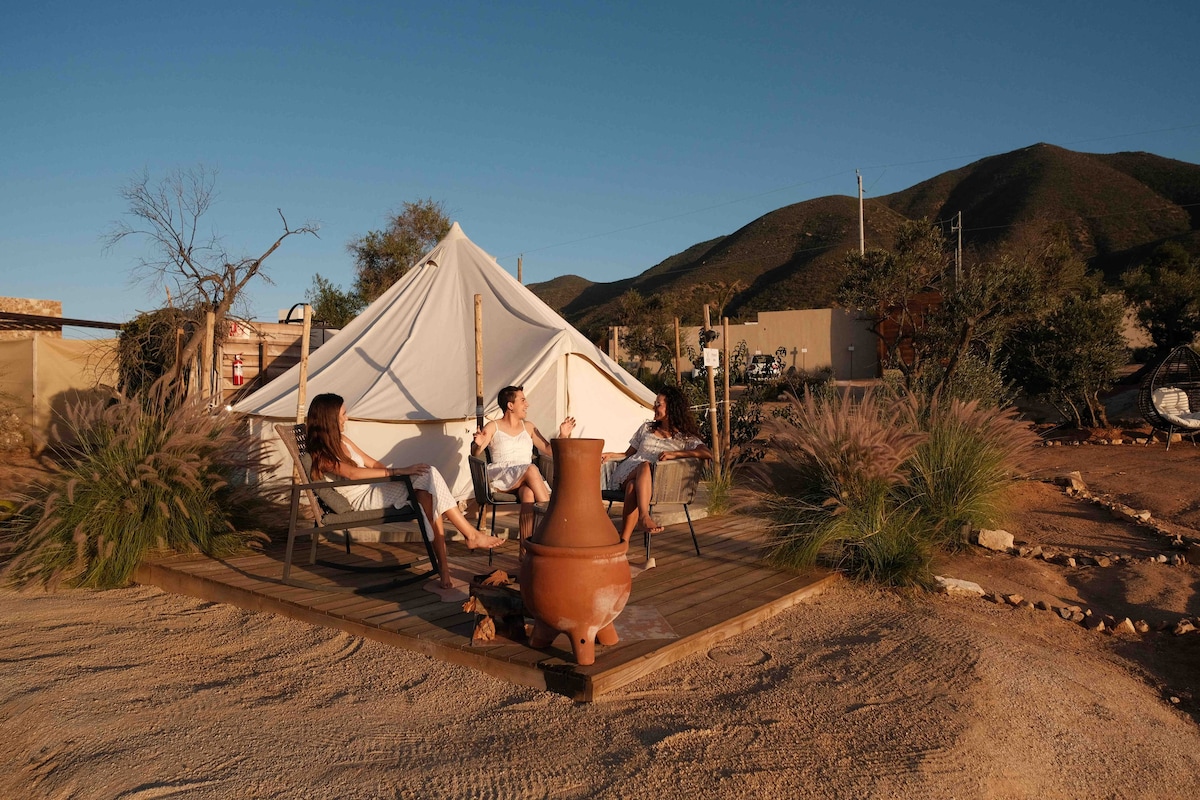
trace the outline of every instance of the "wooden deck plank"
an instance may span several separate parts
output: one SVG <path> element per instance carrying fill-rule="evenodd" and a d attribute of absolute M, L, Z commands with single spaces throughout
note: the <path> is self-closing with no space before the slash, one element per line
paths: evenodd
<path fill-rule="evenodd" d="M 833 577 L 824 572 L 788 573 L 758 561 L 766 540 L 764 523 L 750 518 L 728 517 L 695 521 L 702 556 L 696 557 L 685 523 L 669 527 L 667 535 L 654 538 L 653 550 L 658 566 L 635 577 L 629 604 L 657 608 L 678 636 L 670 639 L 640 639 L 597 648 L 596 663 L 587 667 L 575 666 L 566 635 L 559 636 L 551 646 L 537 651 L 522 644 L 472 645 L 470 638 L 474 617 L 457 602 L 445 602 L 424 587 L 424 580 L 372 594 L 304 588 L 282 583 L 283 548 L 276 544 L 261 552 L 220 560 L 193 555 L 167 557 L 140 567 L 137 580 L 175 592 L 282 615 L 347 632 L 479 670 L 512 683 L 555 691 L 586 702 L 658 669 L 699 652 L 778 613 L 824 587 Z M 356 543 L 349 558 L 339 546 L 321 543 L 319 557 L 362 566 L 393 563 L 420 555 L 420 543 Z M 452 546 L 450 558 L 452 573 L 459 579 L 503 569 L 515 580 L 520 572 L 516 543 L 494 552 L 491 566 L 486 555 Z M 293 577 L 332 586 L 361 587 L 387 580 L 388 574 L 347 572 L 323 565 L 293 564 Z M 642 551 L 639 537 L 630 546 L 631 565 L 637 567 Z M 305 541 L 295 551 L 301 562 L 307 562 L 308 547 Z"/>

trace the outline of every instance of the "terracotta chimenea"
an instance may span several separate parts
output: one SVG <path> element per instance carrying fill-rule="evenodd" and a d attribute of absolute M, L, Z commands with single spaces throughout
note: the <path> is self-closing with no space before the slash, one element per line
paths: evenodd
<path fill-rule="evenodd" d="M 601 458 L 603 439 L 552 439 L 556 481 L 549 505 L 533 536 L 523 541 L 520 580 L 522 599 L 535 624 L 530 643 L 533 647 L 547 647 L 561 631 L 569 635 L 577 664 L 594 664 L 596 641 L 609 646 L 619 641 L 613 623 L 624 607 L 631 591 L 631 574 L 626 555 L 629 543 L 621 541 L 618 531 L 606 513 L 601 498 Z"/>

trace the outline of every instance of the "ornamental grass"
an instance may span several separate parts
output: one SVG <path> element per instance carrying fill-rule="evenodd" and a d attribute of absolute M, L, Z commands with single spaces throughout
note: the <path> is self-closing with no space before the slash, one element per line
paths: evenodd
<path fill-rule="evenodd" d="M 1027 425 L 1018 420 L 1015 409 L 985 408 L 977 401 L 966 402 L 955 399 L 943 404 L 935 399 L 916 411 L 909 424 L 927 434 L 906 464 L 909 480 L 902 493 L 920 508 L 923 520 L 937 544 L 954 550 L 967 546 L 970 530 L 994 525 L 1007 510 L 1005 500 L 1018 454 L 1033 444 L 1036 438 Z"/>
<path fill-rule="evenodd" d="M 977 402 L 921 403 L 911 396 L 898 398 L 868 391 L 860 400 L 836 397 L 793 399 L 786 429 L 774 440 L 785 469 L 779 472 L 774 487 L 759 498 L 775 523 L 776 541 L 770 557 L 779 564 L 801 567 L 824 563 L 858 579 L 896 586 L 930 586 L 933 557 L 938 548 L 960 546 L 964 541 L 963 528 L 989 525 L 999 518 L 1015 455 L 1033 439 L 1010 411 L 980 408 Z"/>
<path fill-rule="evenodd" d="M 137 396 L 82 403 L 67 410 L 72 441 L 47 479 L 29 488 L 1 530 L 14 555 L 3 571 L 6 580 L 18 585 L 40 583 L 51 589 L 60 584 L 77 587 L 110 588 L 128 584 L 137 566 L 150 554 L 160 552 L 197 552 L 219 557 L 242 550 L 250 541 L 265 538 L 257 523 L 261 519 L 282 518 L 277 492 L 269 486 L 248 485 L 247 478 L 264 465 L 264 444 L 242 432 L 237 419 L 227 414 L 215 415 L 196 402 L 175 400 L 170 388 L 161 382 Z"/>

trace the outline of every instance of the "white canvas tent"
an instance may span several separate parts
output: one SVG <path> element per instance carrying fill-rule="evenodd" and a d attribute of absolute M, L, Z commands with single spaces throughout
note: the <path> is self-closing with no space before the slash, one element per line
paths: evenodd
<path fill-rule="evenodd" d="M 574 436 L 605 439 L 605 450 L 624 450 L 637 427 L 650 417 L 654 394 L 600 350 L 502 268 L 454 223 L 449 233 L 400 280 L 310 357 L 306 398 L 330 391 L 345 398 L 350 419 L 346 435 L 385 464 L 431 463 L 441 470 L 457 498 L 470 497 L 471 485 L 467 461 L 475 418 L 474 294 L 482 294 L 484 402 L 489 419 L 499 415 L 495 394 L 506 385 L 523 385 L 530 402 L 529 418 L 549 438 L 556 435 L 558 422 L 568 415 L 578 420 Z M 274 438 L 270 423 L 296 419 L 299 375 L 298 365 L 237 404 L 233 410 L 251 415 L 260 436 Z"/>

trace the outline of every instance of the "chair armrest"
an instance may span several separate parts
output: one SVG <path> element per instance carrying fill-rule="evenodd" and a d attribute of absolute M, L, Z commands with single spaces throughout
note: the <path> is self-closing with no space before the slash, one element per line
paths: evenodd
<path fill-rule="evenodd" d="M 602 492 L 618 492 L 620 487 L 614 487 L 610 488 L 610 480 L 613 472 L 618 464 L 625 460 L 625 456 L 615 457 L 606 460 L 601 463 L 601 486 Z"/>

